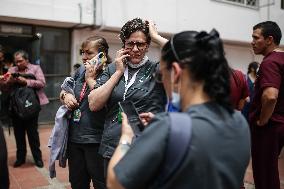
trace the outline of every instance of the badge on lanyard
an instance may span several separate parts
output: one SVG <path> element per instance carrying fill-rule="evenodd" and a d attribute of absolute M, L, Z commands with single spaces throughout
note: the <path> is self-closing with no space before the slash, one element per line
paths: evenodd
<path fill-rule="evenodd" d="M 123 101 L 125 101 L 126 95 L 127 92 L 130 87 L 132 86 L 136 79 L 138 73 L 140 69 L 137 70 L 132 77 L 128 83 L 128 68 L 127 66 L 124 72 L 125 86 L 125 90 L 123 96 Z M 122 121 L 122 114 L 121 116 L 122 111 L 119 107 L 118 115 L 117 113 L 118 123 L 120 123 L 121 125 Z"/>
<path fill-rule="evenodd" d="M 79 108 L 73 111 L 73 121 L 78 123 L 80 121 L 81 115 L 81 111 Z M 80 95 L 79 103 L 81 102 L 84 96 L 86 91 L 86 87 L 87 83 L 85 82 L 83 85 Z"/>
<path fill-rule="evenodd" d="M 81 117 L 81 113 L 80 109 L 76 109 L 75 111 L 74 109 L 73 116 L 73 121 L 75 122 L 79 122 Z"/>

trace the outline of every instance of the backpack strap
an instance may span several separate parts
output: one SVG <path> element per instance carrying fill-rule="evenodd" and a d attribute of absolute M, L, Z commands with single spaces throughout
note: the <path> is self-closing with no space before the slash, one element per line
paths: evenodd
<path fill-rule="evenodd" d="M 179 168 L 184 159 L 186 154 L 188 153 L 190 141 L 191 140 L 192 128 L 192 122 L 190 116 L 186 113 L 180 113 L 172 112 L 174 113 L 169 113 L 170 119 L 171 125 L 170 123 L 169 139 L 166 151 L 166 155 L 165 160 L 162 166 L 162 171 L 158 178 L 158 183 L 160 187 L 166 183 L 177 169 Z"/>

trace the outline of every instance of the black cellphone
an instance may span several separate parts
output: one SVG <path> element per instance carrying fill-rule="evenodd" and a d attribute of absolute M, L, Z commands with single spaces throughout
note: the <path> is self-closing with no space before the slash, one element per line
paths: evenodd
<path fill-rule="evenodd" d="M 13 78 L 17 78 L 21 75 L 18 73 L 11 73 L 11 75 Z"/>
<path fill-rule="evenodd" d="M 118 104 L 122 112 L 123 112 L 127 115 L 128 121 L 134 132 L 135 133 L 140 132 L 144 130 L 144 126 L 135 107 L 132 101 L 120 101 L 122 102 L 118 102 Z"/>

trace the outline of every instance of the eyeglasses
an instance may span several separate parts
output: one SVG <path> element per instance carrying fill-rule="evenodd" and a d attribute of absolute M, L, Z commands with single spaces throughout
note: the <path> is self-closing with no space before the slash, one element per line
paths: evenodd
<path fill-rule="evenodd" d="M 148 42 L 142 42 L 128 41 L 130 42 L 125 42 L 125 48 L 131 50 L 133 49 L 135 45 L 136 45 L 139 51 L 142 51 L 146 49 L 148 44 L 146 43 Z"/>

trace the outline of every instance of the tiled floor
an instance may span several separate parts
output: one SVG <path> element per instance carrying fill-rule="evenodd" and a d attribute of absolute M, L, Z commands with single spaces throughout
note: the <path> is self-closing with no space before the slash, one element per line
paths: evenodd
<path fill-rule="evenodd" d="M 49 150 L 47 143 L 51 132 L 52 126 L 41 126 L 39 130 L 41 143 L 41 149 L 43 154 L 44 168 L 38 168 L 34 166 L 32 157 L 28 146 L 28 152 L 26 164 L 18 168 L 13 168 L 13 164 L 15 160 L 16 148 L 13 132 L 9 137 L 7 129 L 5 129 L 5 133 L 8 151 L 8 159 L 10 179 L 10 189 L 60 189 L 71 188 L 68 179 L 68 168 L 62 168 L 56 167 L 57 175 L 56 179 L 50 179 L 48 170 Z M 245 179 L 246 183 L 245 184 L 247 189 L 253 189 L 253 180 L 251 166 L 249 166 L 246 175 Z M 280 189 L 284 189 L 284 152 L 279 161 L 279 171 L 281 180 L 281 184 L 282 188 Z"/>

